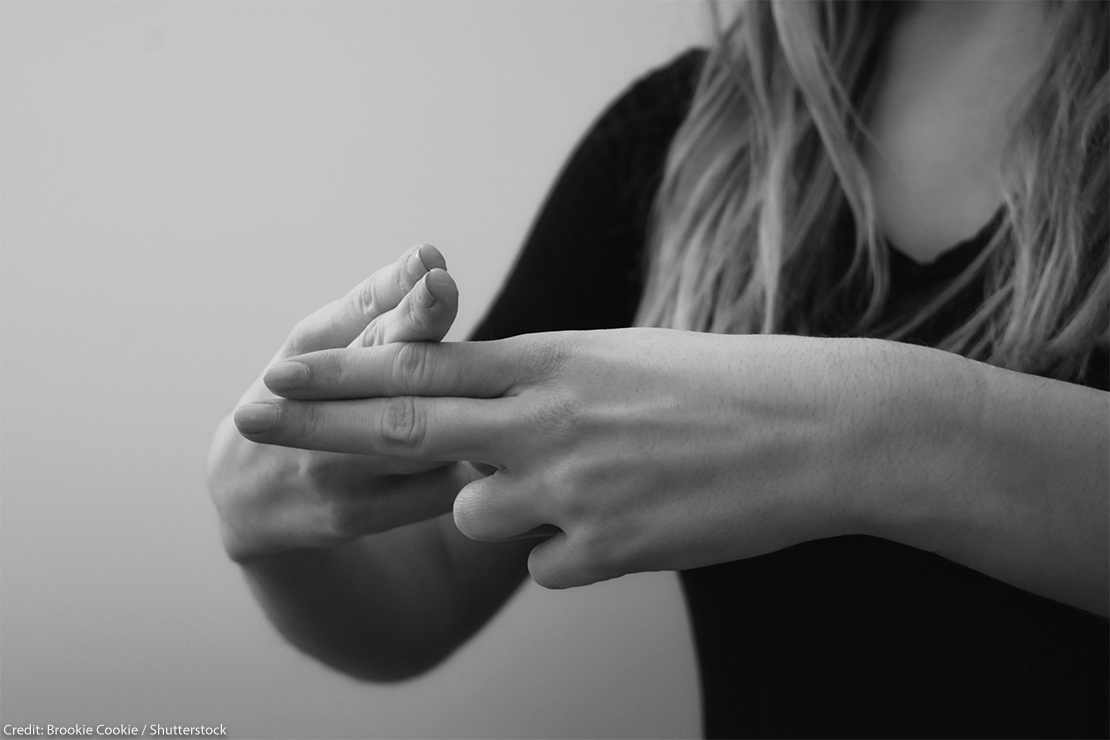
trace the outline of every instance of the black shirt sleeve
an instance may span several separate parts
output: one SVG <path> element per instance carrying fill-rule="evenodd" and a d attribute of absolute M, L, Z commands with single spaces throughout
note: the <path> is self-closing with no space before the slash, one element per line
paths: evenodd
<path fill-rule="evenodd" d="M 686 113 L 705 52 L 692 49 L 633 83 L 600 116 L 578 144 L 554 184 L 501 291 L 471 337 L 479 341 L 535 332 L 626 327 L 632 322 L 641 295 L 647 214 L 660 179 L 668 146 Z"/>

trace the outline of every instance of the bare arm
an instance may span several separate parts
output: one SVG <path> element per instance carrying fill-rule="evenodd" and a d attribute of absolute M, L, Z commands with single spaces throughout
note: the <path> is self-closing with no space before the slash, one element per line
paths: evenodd
<path fill-rule="evenodd" d="M 1110 606 L 1110 393 L 1072 384 L 1004 370 L 934 350 L 885 342 L 865 345 L 876 393 L 869 405 L 871 424 L 856 441 L 853 478 L 868 470 L 860 487 L 861 530 L 934 552 L 1016 586 L 1106 617 Z"/>
<path fill-rule="evenodd" d="M 844 534 L 872 534 L 931 551 L 1038 594 L 1103 615 L 1107 615 L 1108 497 L 1109 394 L 994 368 L 937 350 L 877 340 L 715 335 L 635 328 L 619 331 L 540 334 L 481 344 L 407 345 L 313 354 L 294 358 L 308 369 L 304 384 L 273 389 L 292 400 L 281 402 L 281 420 L 262 437 L 275 443 L 343 451 L 365 449 L 405 456 L 484 460 L 498 465 L 500 472 L 467 485 L 454 501 L 455 524 L 468 536 L 489 542 L 551 523 L 562 531 L 529 553 L 529 572 L 542 585 L 566 588 L 637 571 L 698 567 L 770 552 L 799 542 Z M 374 430 L 374 420 L 390 409 L 402 409 L 409 420 L 403 436 Z"/>
<path fill-rule="evenodd" d="M 271 621 L 291 643 L 337 668 L 363 678 L 386 680 L 414 675 L 446 656 L 490 617 L 524 578 L 526 551 L 519 544 L 491 545 L 471 542 L 459 534 L 448 516 L 457 491 L 479 475 L 469 465 L 288 449 L 247 441 L 236 428 L 260 421 L 241 414 L 226 417 L 216 432 L 209 458 L 209 488 L 218 510 L 226 550 L 239 565 Z M 348 294 L 300 323 L 275 358 L 279 360 L 299 352 L 332 347 L 371 346 L 396 341 L 439 340 L 451 326 L 457 305 L 457 291 L 437 250 L 427 246 L 407 251 L 397 263 L 383 269 Z M 243 396 L 243 403 L 275 400 L 259 379 Z"/>
<path fill-rule="evenodd" d="M 244 573 L 256 597 L 276 627 L 292 644 L 332 667 L 361 679 L 387 681 L 409 678 L 435 666 L 480 629 L 525 579 L 528 543 L 485 544 L 465 539 L 447 516 L 359 539 L 342 546 L 291 552 L 242 565 Z"/>

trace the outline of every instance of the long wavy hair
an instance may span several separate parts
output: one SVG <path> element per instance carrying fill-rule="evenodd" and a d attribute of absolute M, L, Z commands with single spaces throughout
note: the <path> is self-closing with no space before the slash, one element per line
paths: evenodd
<path fill-rule="evenodd" d="M 833 307 L 853 305 L 847 333 L 905 339 L 977 281 L 983 286 L 983 301 L 938 344 L 941 348 L 1010 369 L 1080 378 L 1094 348 L 1107 346 L 1110 321 L 1107 128 L 1110 99 L 1107 2 L 1058 3 L 1050 9 L 1056 29 L 1050 52 L 1020 104 L 1021 116 L 1003 155 L 1003 212 L 993 236 L 968 267 L 911 316 L 883 317 L 889 296 L 889 253 L 877 229 L 874 199 L 859 151 L 868 135 L 860 116 L 872 96 L 872 75 L 898 12 L 898 3 L 830 0 L 772 2 L 752 0 L 727 22 L 714 6 L 716 42 L 705 61 L 688 114 L 671 146 L 653 208 L 649 237 L 647 281 L 636 324 L 722 333 L 822 333 Z M 837 244 L 844 218 L 851 218 L 854 245 Z"/>

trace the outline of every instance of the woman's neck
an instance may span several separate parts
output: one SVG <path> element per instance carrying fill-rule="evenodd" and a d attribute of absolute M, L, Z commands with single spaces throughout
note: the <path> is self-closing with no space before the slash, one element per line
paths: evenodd
<path fill-rule="evenodd" d="M 908 5 L 896 22 L 884 60 L 877 71 L 875 96 L 866 117 L 873 140 L 863 156 L 872 180 L 880 229 L 899 249 L 918 262 L 929 263 L 948 248 L 977 232 L 998 209 L 1002 201 L 1001 163 L 1004 146 L 1014 129 L 1021 94 L 1046 58 L 1052 34 L 1042 2 L 921 2 Z"/>

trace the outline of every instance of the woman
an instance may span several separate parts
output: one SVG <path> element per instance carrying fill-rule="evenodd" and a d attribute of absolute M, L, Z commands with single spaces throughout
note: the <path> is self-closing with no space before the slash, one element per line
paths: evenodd
<path fill-rule="evenodd" d="M 302 649 L 355 676 L 384 680 L 412 675 L 435 664 L 482 626 L 528 574 L 543 586 L 567 587 L 646 570 L 679 570 L 695 627 L 708 735 L 1105 735 L 1108 731 L 1108 446 L 1107 7 L 1105 3 L 829 3 L 746 4 L 709 53 L 691 52 L 638 82 L 599 119 L 561 174 L 504 289 L 473 337 L 489 341 L 438 345 L 454 317 L 458 295 L 440 252 L 424 244 L 301 323 L 216 436 L 209 476 L 226 544 L 277 628 Z"/>

